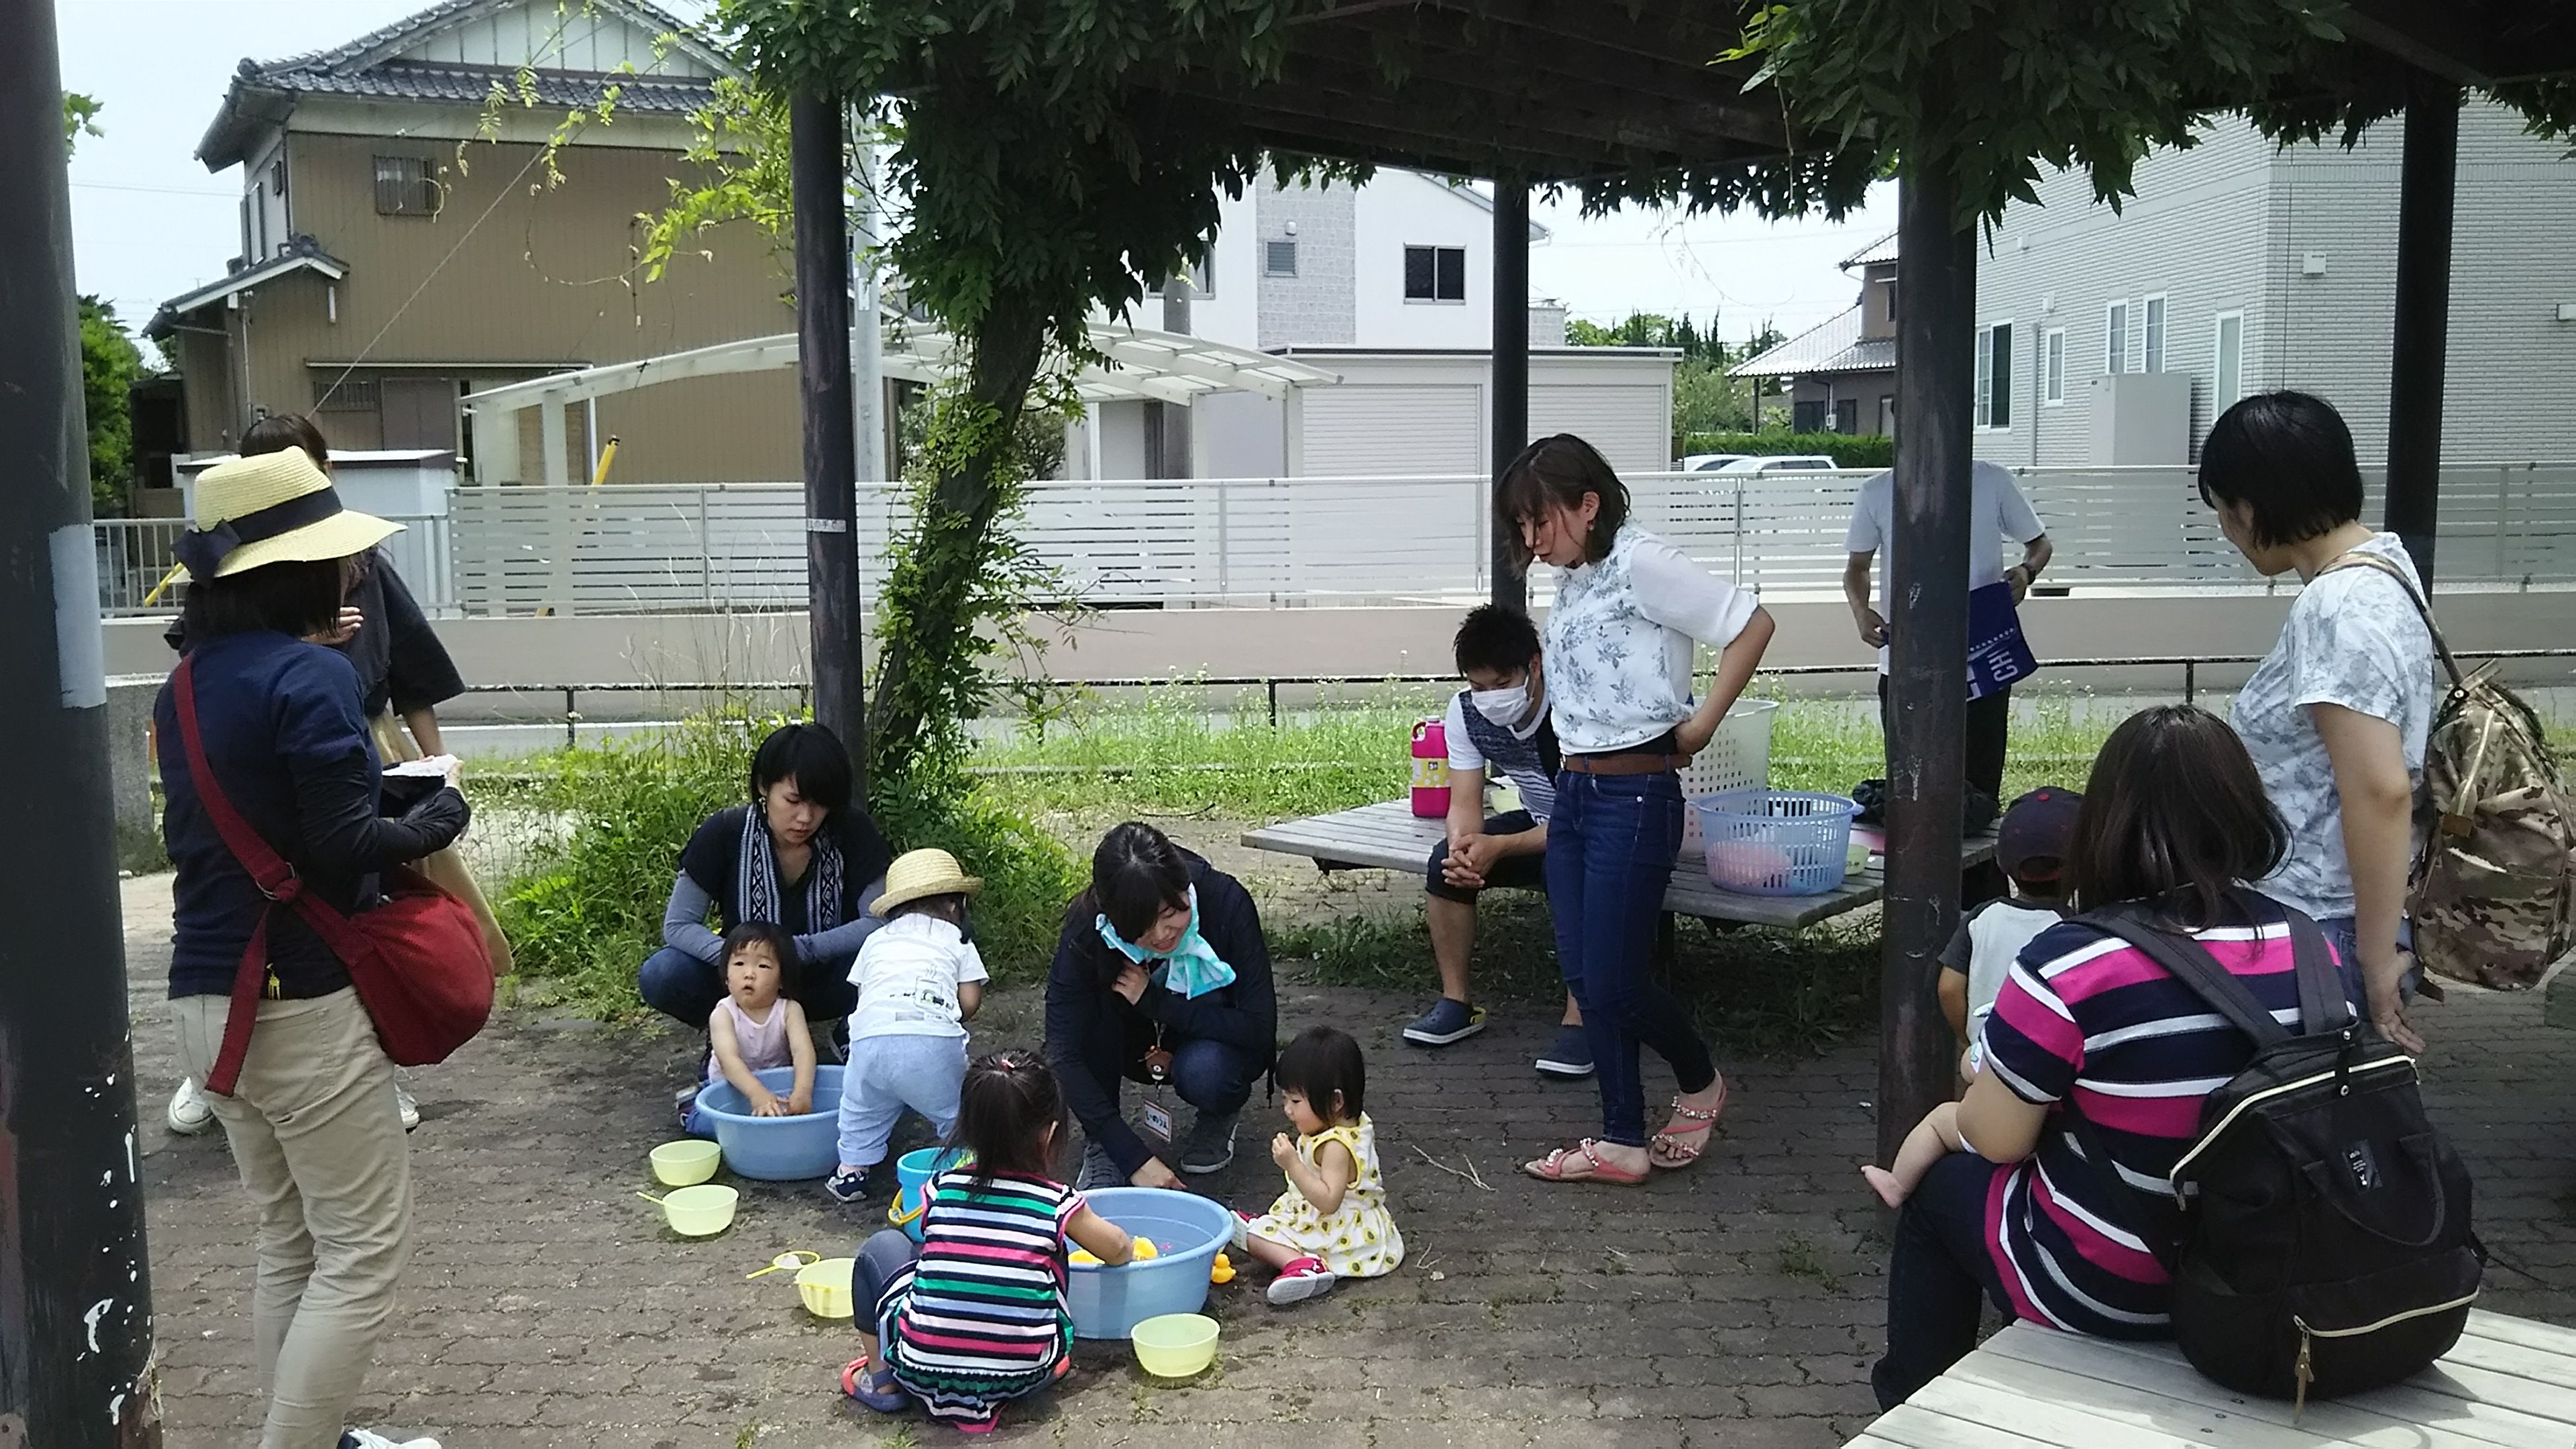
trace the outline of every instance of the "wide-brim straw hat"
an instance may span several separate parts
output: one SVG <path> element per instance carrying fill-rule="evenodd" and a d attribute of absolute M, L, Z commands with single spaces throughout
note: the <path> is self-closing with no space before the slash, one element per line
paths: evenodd
<path fill-rule="evenodd" d="M 214 465 L 199 475 L 195 486 L 193 527 L 181 540 L 178 553 L 192 580 L 236 575 L 269 564 L 337 559 L 365 553 L 401 530 L 401 525 L 343 507 L 329 477 L 302 449 L 290 448 Z"/>
<path fill-rule="evenodd" d="M 887 888 L 870 907 L 874 913 L 882 917 L 903 904 L 926 898 L 947 895 L 973 895 L 981 889 L 981 878 L 966 875 L 953 855 L 939 848 L 913 850 L 897 858 L 886 871 Z"/>

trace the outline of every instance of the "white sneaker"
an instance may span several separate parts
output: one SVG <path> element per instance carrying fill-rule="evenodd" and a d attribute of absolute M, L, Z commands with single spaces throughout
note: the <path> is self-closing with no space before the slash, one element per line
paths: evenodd
<path fill-rule="evenodd" d="M 398 1113 L 404 1131 L 408 1133 L 417 1129 L 421 1124 L 422 1119 L 418 1104 L 409 1086 L 398 1078 L 395 1085 Z M 440 1449 L 433 1442 L 424 1441 L 412 1441 L 416 1444 L 428 1444 L 430 1449 Z"/>
<path fill-rule="evenodd" d="M 344 1432 L 337 1449 L 443 1449 L 438 1440 L 426 1437 L 397 1441 L 375 1431 L 362 1429 L 351 1429 Z"/>
<path fill-rule="evenodd" d="M 165 1114 L 166 1128 L 173 1134 L 191 1136 L 205 1132 L 215 1118 L 196 1079 L 184 1078 L 172 1095 Z"/>

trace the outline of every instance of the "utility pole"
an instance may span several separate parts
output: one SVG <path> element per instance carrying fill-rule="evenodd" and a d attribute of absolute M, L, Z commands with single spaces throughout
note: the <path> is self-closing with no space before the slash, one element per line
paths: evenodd
<path fill-rule="evenodd" d="M 1193 431 L 1194 409 L 1173 402 L 1153 401 L 1146 404 L 1159 425 L 1154 429 L 1159 439 L 1159 459 L 1153 470 L 1156 477 L 1183 479 L 1194 477 Z M 1160 290 L 1163 331 L 1185 335 L 1192 332 L 1192 281 L 1186 268 L 1163 280 Z"/>
<path fill-rule="evenodd" d="M 1523 180 L 1497 177 L 1494 184 L 1489 403 L 1492 480 L 1497 490 L 1507 467 L 1530 442 L 1528 317 L 1529 187 Z M 1491 601 L 1518 611 L 1527 609 L 1527 574 L 1515 564 L 1512 540 L 1494 511 L 1489 493 L 1487 511 L 1493 531 L 1489 561 Z"/>
<path fill-rule="evenodd" d="M 854 770 L 854 799 L 866 800 L 868 767 L 862 632 L 857 585 L 855 522 L 856 445 L 854 433 L 843 111 L 839 98 L 800 93 L 790 99 L 791 157 L 807 536 L 811 675 L 816 719 L 836 733 L 848 749 Z"/>
<path fill-rule="evenodd" d="M 1947 1094 L 1953 1071 L 1950 1038 L 1933 990 L 1938 956 L 1954 929 L 1960 903 L 1970 528 L 1975 232 L 1958 221 L 1958 182 L 1951 158 L 1908 154 L 1899 177 L 1898 416 L 1903 420 L 1895 451 L 1889 598 L 1888 810 L 1877 1110 L 1879 1162 L 1888 1164 L 1914 1124 Z"/>
<path fill-rule="evenodd" d="M 0 3 L 0 311 L 0 596 L 0 744 L 16 766 L 0 794 L 0 912 L 11 922 L 7 969 L 0 971 L 0 1442 L 54 1449 L 157 1449 L 161 1441 L 152 1358 L 153 1331 L 111 802 L 102 637 L 75 306 L 60 75 L 52 0 Z"/>
<path fill-rule="evenodd" d="M 891 482 L 884 412 L 885 396 L 882 357 L 881 279 L 872 253 L 879 244 L 878 225 L 883 211 L 878 193 L 879 175 L 875 143 L 864 112 L 855 109 L 851 139 L 856 160 L 853 189 L 855 223 L 850 241 L 852 292 L 856 299 L 853 316 L 853 416 L 857 480 L 863 483 Z"/>
<path fill-rule="evenodd" d="M 2448 306 L 2452 267 L 2456 168 L 2461 92 L 2456 84 L 2419 69 L 2408 77 L 2401 165 L 2384 528 L 2400 536 L 2428 590 L 2433 586 L 2446 364 Z"/>

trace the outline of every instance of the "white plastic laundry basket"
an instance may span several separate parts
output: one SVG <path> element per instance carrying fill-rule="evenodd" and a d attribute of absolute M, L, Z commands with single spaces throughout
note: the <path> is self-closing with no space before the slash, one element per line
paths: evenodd
<path fill-rule="evenodd" d="M 1712 793 L 1768 788 L 1772 726 L 1779 706 L 1777 701 L 1739 699 L 1728 711 L 1707 747 L 1700 751 L 1680 776 L 1684 801 L 1694 801 Z M 1684 841 L 1701 839 L 1702 824 L 1695 808 L 1684 810 Z"/>

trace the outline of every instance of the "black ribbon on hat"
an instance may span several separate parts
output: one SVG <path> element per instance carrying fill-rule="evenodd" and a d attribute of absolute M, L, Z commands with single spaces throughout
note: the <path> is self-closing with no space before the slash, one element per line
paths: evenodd
<path fill-rule="evenodd" d="M 326 487 L 203 529 L 192 529 L 183 534 L 173 550 L 178 560 L 198 582 L 214 578 L 224 559 L 237 549 L 325 521 L 344 511 L 335 490 Z"/>

